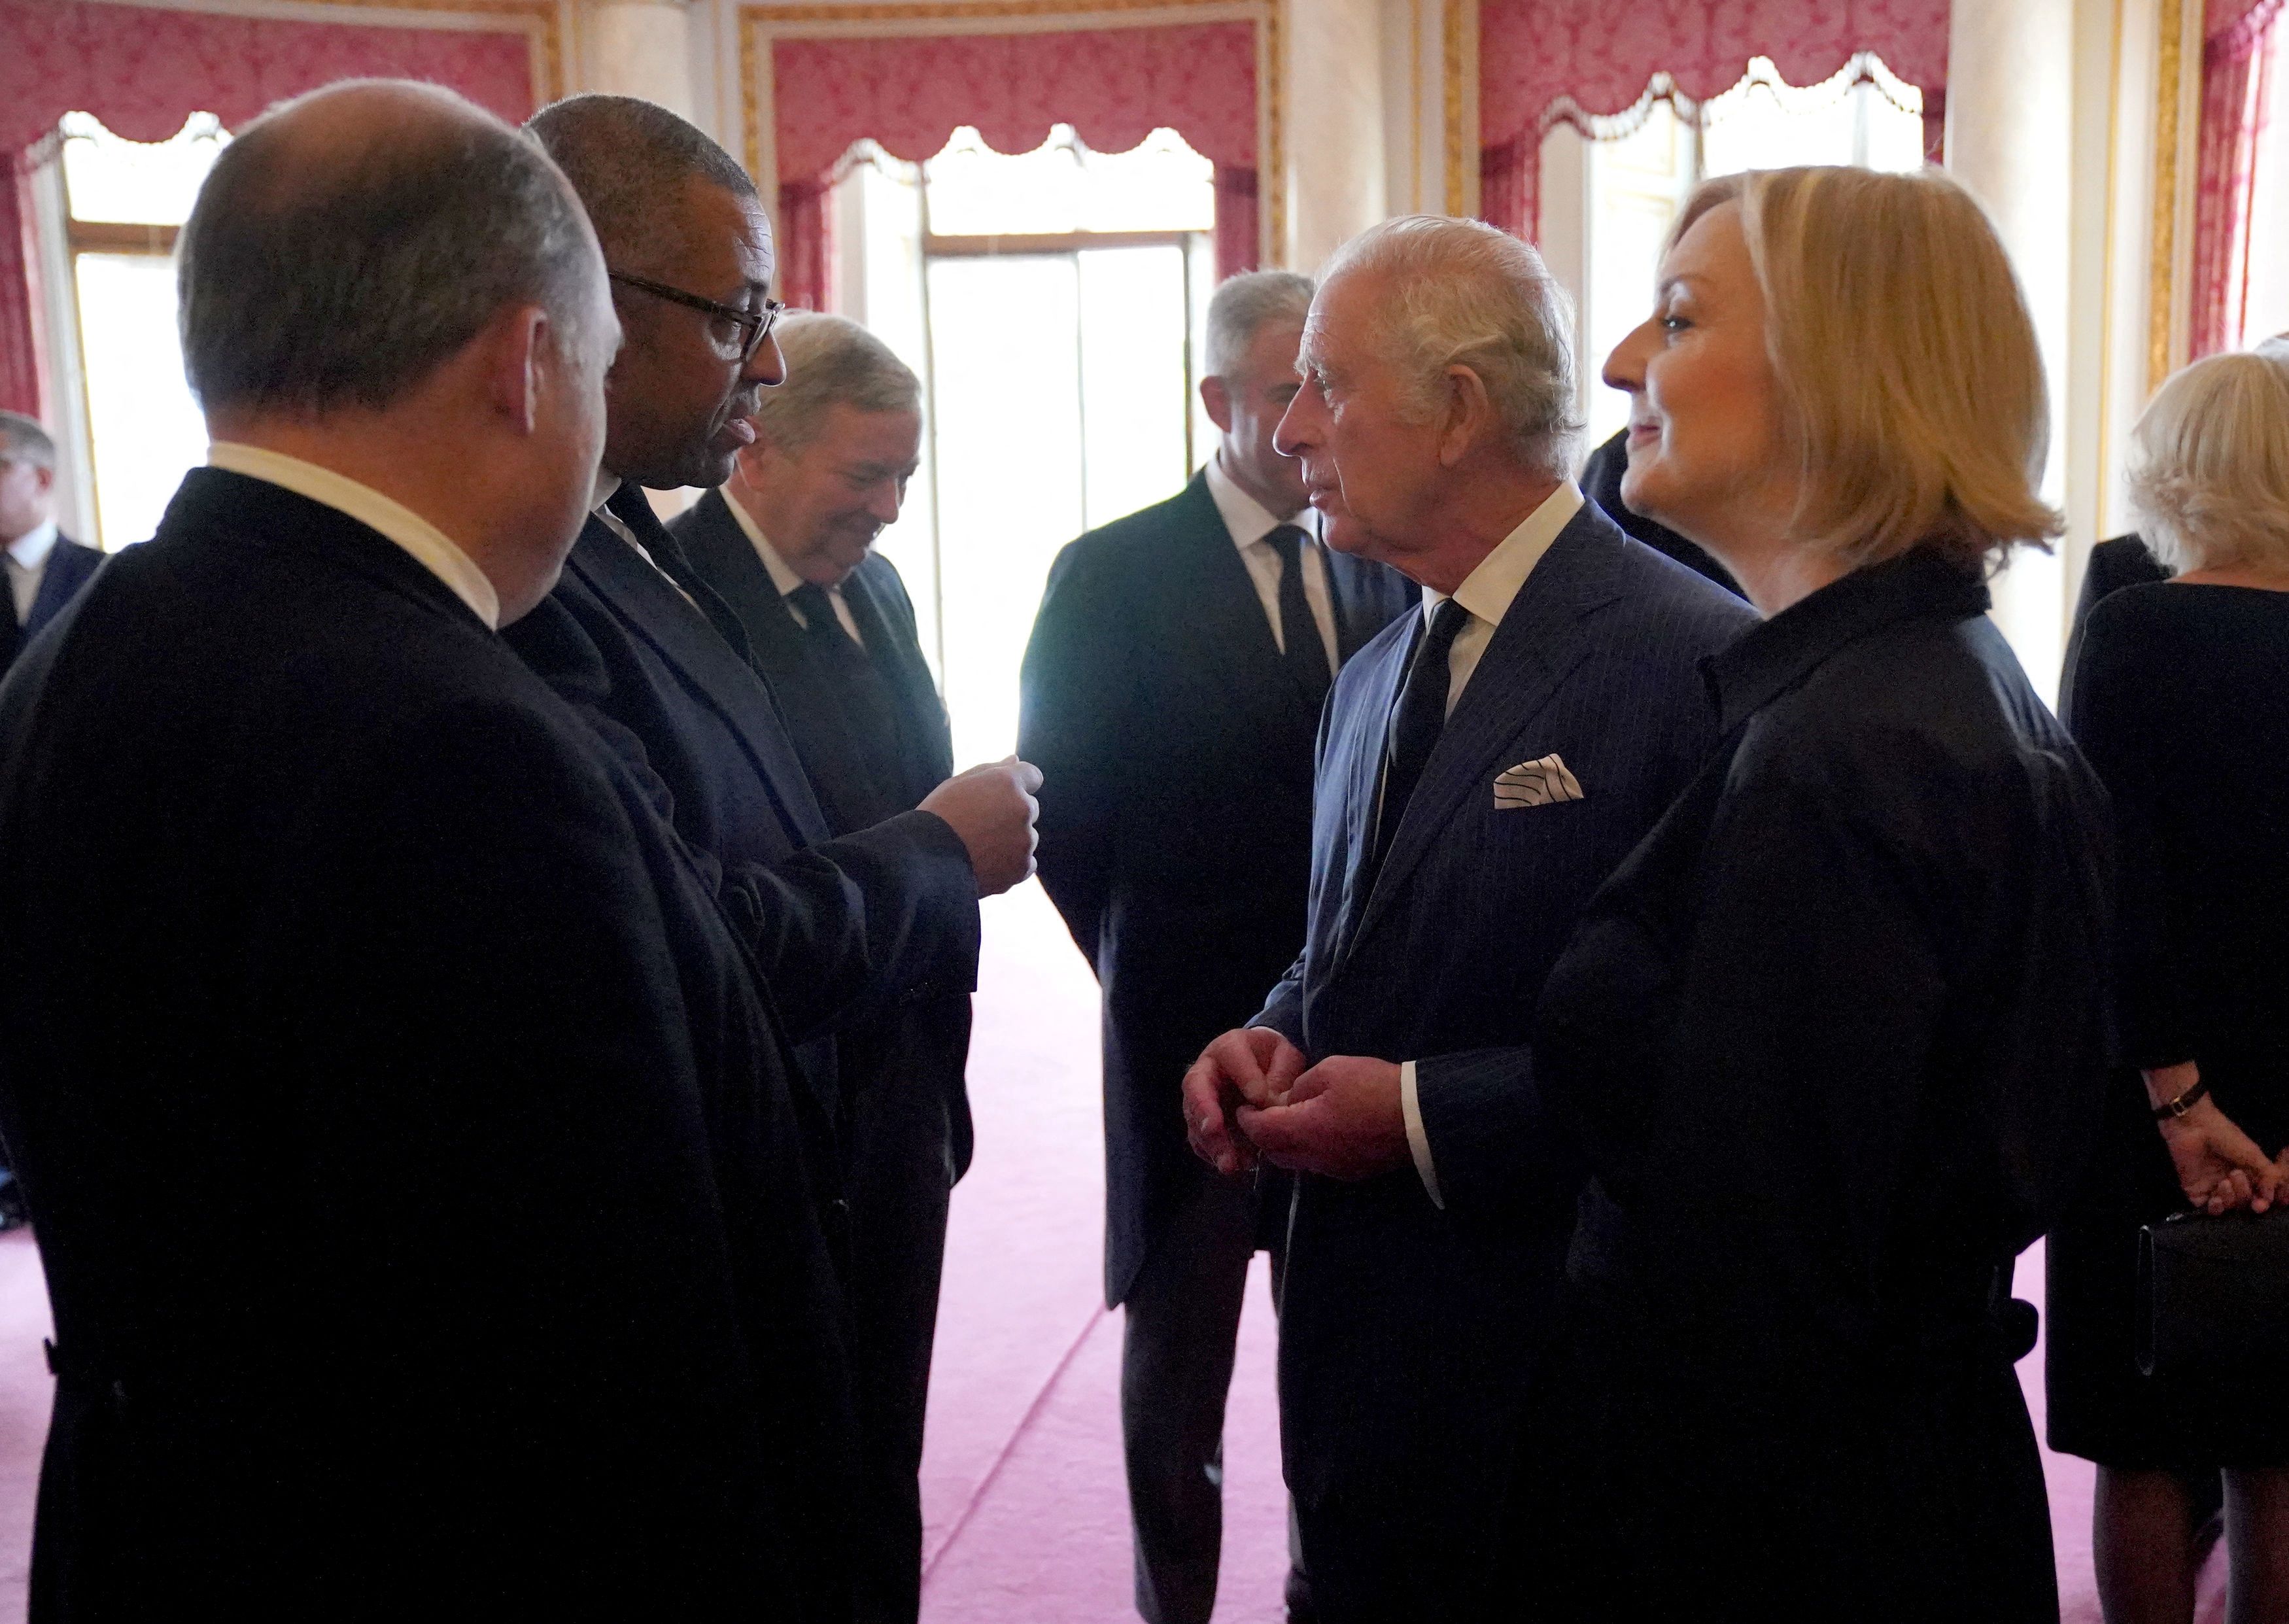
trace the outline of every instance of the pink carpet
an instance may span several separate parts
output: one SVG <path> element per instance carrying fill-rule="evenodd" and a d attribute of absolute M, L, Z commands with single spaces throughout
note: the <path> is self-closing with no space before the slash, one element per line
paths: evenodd
<path fill-rule="evenodd" d="M 1118 1421 L 1119 1318 L 1102 1310 L 1100 1276 L 1102 1165 L 1095 986 L 1037 885 L 986 906 L 986 951 L 970 1075 L 978 1126 L 977 1164 L 955 1194 L 922 1485 L 926 1516 L 924 1624 L 1116 1624 L 1133 1616 Z M 1224 1574 L 1217 1624 L 1269 1624 L 1278 1620 L 1286 1550 L 1272 1385 L 1273 1328 L 1260 1259 L 1243 1327 L 1227 1430 Z M 33 1499 L 50 1396 L 39 1341 L 49 1327 L 36 1251 L 22 1232 L 0 1237 L 0 1624 L 22 1620 Z M 2098 1624 L 2087 1541 L 2092 1472 L 2086 1462 L 2046 1455 L 2066 1624 Z M 2040 1301 L 2040 1248 L 2022 1261 L 2017 1294 Z M 2215 1564 L 2205 1580 L 2201 1624 L 2223 1618 Z M 2040 1428 L 2040 1349 L 2021 1367 Z"/>

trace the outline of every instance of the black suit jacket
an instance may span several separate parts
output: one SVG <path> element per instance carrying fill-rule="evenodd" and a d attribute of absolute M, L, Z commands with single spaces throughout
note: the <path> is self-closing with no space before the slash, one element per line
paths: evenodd
<path fill-rule="evenodd" d="M 2171 580 L 2171 572 L 2157 558 L 2140 535 L 2132 533 L 2099 542 L 2091 552 L 2071 620 L 2058 684 L 2058 715 L 2070 718 L 2076 676 L 2084 636 L 2091 613 L 2101 601 L 2126 587 L 2157 583 Z"/>
<path fill-rule="evenodd" d="M 776 1596 L 803 1618 L 842 1616 L 829 1558 L 849 1426 L 830 1269 L 806 1180 L 785 1050 L 737 944 L 639 783 L 445 587 L 388 540 L 333 510 L 259 481 L 206 468 L 189 475 L 153 541 L 117 558 L 0 686 L 0 1118 L 32 1202 L 55 1316 L 59 1389 L 41 1484 L 31 1616 L 43 1620 L 168 1616 L 192 1605 L 236 1618 L 400 1618 L 452 1596 L 499 1617 L 717 1616 Z"/>
<path fill-rule="evenodd" d="M 857 753 L 839 684 L 806 653 L 803 635 L 721 492 L 711 492 L 667 526 L 698 573 L 735 612 L 783 717 L 828 828 L 837 836 L 851 834 L 912 809 L 953 771 L 947 716 L 920 645 L 914 610 L 897 572 L 887 558 L 870 553 L 841 588 L 868 654 L 890 687 L 897 714 L 902 780 L 894 796 L 883 797 Z M 964 1079 L 971 1023 L 970 990 L 936 983 L 926 996 L 879 1001 L 848 1024 L 840 1042 L 867 1076 L 844 1075 L 845 1092 L 879 1081 L 884 1086 L 935 1086 L 945 1100 L 951 1172 L 957 1178 L 969 1163 L 974 1140 Z"/>
<path fill-rule="evenodd" d="M 12 636 L 0 639 L 0 671 L 4 671 L 43 629 L 55 620 L 94 576 L 106 555 L 59 533 L 46 561 L 40 585 L 20 628 Z"/>
<path fill-rule="evenodd" d="M 1020 753 L 1041 768 L 1040 876 L 1104 987 L 1107 1177 L 1106 1297 L 1114 1305 L 1127 1297 L 1159 1227 L 1199 1172 L 1184 1135 L 1178 1092 L 1182 1074 L 1214 1036 L 1246 1022 L 1303 944 L 1312 808 L 1312 744 L 1320 716 L 1288 674 L 1253 580 L 1199 474 L 1179 495 L 1079 538 L 1054 563 L 1024 664 Z M 1416 600 L 1414 586 L 1384 567 L 1325 553 L 1344 659 Z"/>
<path fill-rule="evenodd" d="M 833 840 L 775 700 L 754 666 L 747 637 L 730 610 L 693 572 L 639 489 L 626 485 L 610 504 L 657 561 L 678 575 L 674 584 L 595 517 L 584 528 L 556 588 L 538 610 L 505 633 L 508 642 L 548 684 L 659 778 L 672 799 L 674 825 L 690 846 L 763 900 L 740 916 L 753 925 L 755 958 L 792 1034 L 802 1042 L 803 1070 L 820 1100 L 832 1105 L 839 1092 L 832 1025 L 872 998 L 966 993 L 975 985 L 978 926 L 975 875 L 961 841 L 935 815 L 913 812 L 849 836 Z"/>

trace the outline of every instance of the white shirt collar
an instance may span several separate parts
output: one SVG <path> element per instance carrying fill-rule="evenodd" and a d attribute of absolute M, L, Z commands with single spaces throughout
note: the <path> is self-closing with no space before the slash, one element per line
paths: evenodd
<path fill-rule="evenodd" d="M 1569 480 L 1563 483 L 1499 543 L 1464 580 L 1452 595 L 1474 619 L 1498 626 L 1541 557 L 1584 504 L 1579 487 Z M 1425 587 L 1422 607 L 1427 621 L 1445 596 Z"/>
<path fill-rule="evenodd" d="M 720 492 L 739 527 L 755 550 L 781 598 L 786 597 L 803 585 L 803 578 L 788 565 L 762 531 L 754 517 L 726 487 Z"/>
<path fill-rule="evenodd" d="M 269 483 L 332 508 L 380 533 L 413 557 L 451 589 L 490 629 L 498 630 L 499 604 L 496 589 L 480 568 L 443 532 L 402 504 L 336 471 L 276 452 L 235 443 L 215 441 L 209 448 L 207 466 Z"/>
<path fill-rule="evenodd" d="M 1221 466 L 1221 447 L 1206 464 L 1204 470 L 1209 493 L 1236 546 L 1243 550 L 1265 538 L 1271 531 L 1284 524 L 1301 524 L 1298 515 L 1274 516 L 1236 484 Z M 1310 524 L 1302 524 L 1308 535 L 1312 532 Z"/>
<path fill-rule="evenodd" d="M 59 538 L 58 527 L 52 518 L 45 520 L 6 546 L 6 554 L 20 568 L 28 572 L 36 572 L 43 567 Z"/>

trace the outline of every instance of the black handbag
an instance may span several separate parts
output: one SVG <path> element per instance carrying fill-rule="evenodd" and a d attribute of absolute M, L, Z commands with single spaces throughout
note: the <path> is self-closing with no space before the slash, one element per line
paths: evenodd
<path fill-rule="evenodd" d="M 2283 1349 L 2289 1347 L 2289 1206 L 2260 1215 L 2181 1213 L 2144 1228 L 2140 1234 L 2137 1266 L 2136 1356 L 2140 1370 L 2149 1376 L 2227 1389 L 2258 1380 L 2267 1395 L 2277 1394 Z"/>

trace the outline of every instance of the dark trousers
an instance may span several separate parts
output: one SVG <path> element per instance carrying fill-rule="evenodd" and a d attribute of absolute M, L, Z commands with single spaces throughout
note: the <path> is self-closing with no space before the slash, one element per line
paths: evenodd
<path fill-rule="evenodd" d="M 1203 1167 L 1182 1206 L 1154 1241 L 1123 1307 L 1122 1423 L 1132 1520 L 1136 1606 L 1147 1624 L 1208 1624 L 1214 1608 L 1221 1552 L 1224 1423 L 1250 1258 L 1287 1208 L 1287 1181 L 1275 1179 L 1264 1192 L 1274 1222 L 1260 1226 L 1258 1193 L 1252 1180 L 1223 1179 Z M 1291 1516 L 1291 1605 L 1304 1592 Z M 1282 1247 L 1272 1250 L 1276 1300 Z"/>
<path fill-rule="evenodd" d="M 922 1522 L 918 1479 L 953 1174 L 945 1102 L 937 1087 L 881 1071 L 851 1100 L 846 1157 L 851 1215 L 852 1378 L 859 1429 L 858 1501 L 854 1591 L 858 1624 L 913 1624 L 919 1612 Z"/>

